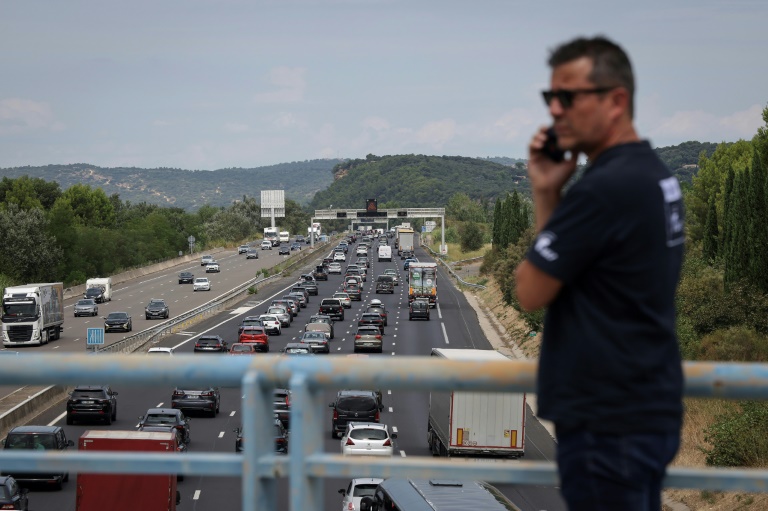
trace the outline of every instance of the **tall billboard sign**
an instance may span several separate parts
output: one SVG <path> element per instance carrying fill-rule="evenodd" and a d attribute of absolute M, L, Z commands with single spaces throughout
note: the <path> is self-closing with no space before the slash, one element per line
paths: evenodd
<path fill-rule="evenodd" d="M 261 214 L 262 218 L 271 218 L 271 226 L 275 228 L 275 217 L 285 217 L 285 203 L 284 190 L 261 190 Z"/>

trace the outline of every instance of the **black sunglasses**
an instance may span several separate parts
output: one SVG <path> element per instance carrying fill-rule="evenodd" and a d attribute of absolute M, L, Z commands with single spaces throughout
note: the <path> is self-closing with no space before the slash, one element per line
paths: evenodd
<path fill-rule="evenodd" d="M 560 104 L 565 110 L 571 107 L 575 98 L 578 94 L 599 94 L 607 92 L 617 88 L 617 86 L 611 86 L 609 87 L 601 87 L 590 89 L 570 89 L 548 90 L 542 91 L 542 96 L 547 106 L 550 106 L 552 100 L 556 98 Z"/>

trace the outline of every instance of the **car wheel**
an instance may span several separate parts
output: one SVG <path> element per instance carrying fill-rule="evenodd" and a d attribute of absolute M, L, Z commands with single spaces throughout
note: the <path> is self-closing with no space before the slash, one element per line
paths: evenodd
<path fill-rule="evenodd" d="M 145 316 L 145 319 L 148 320 L 150 319 L 150 316 L 146 315 L 148 316 Z"/>
<path fill-rule="evenodd" d="M 105 417 L 104 421 L 106 425 L 111 425 L 113 420 L 111 414 L 110 414 Z"/>
<path fill-rule="evenodd" d="M 74 419 L 68 414 L 67 413 L 66 420 L 66 424 L 69 425 L 73 425 L 74 423 Z"/>
<path fill-rule="evenodd" d="M 64 474 L 63 478 L 63 482 L 68 482 L 69 480 L 69 473 L 65 473 L 67 474 Z"/>
<path fill-rule="evenodd" d="M 112 420 L 115 421 L 116 421 L 117 417 L 117 408 L 115 407 L 112 412 Z"/>
<path fill-rule="evenodd" d="M 60 480 L 59 478 L 55 483 L 53 487 L 54 490 L 57 491 L 61 491 L 63 486 L 63 475 Z"/>

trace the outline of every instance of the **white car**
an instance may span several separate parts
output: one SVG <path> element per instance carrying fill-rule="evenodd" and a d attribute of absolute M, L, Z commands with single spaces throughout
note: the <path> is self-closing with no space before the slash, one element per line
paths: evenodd
<path fill-rule="evenodd" d="M 331 274 L 341 274 L 342 272 L 342 268 L 340 263 L 336 262 L 331 262 L 328 266 L 328 273 Z"/>
<path fill-rule="evenodd" d="M 392 456 L 393 452 L 392 440 L 398 436 L 394 433 L 390 434 L 387 425 L 379 423 L 349 422 L 340 442 L 341 447 L 341 451 L 344 456 Z"/>
<path fill-rule="evenodd" d="M 356 255 L 359 256 L 367 256 L 368 252 L 367 247 L 365 246 L 359 246 L 356 250 Z"/>
<path fill-rule="evenodd" d="M 168 356 L 172 356 L 173 354 L 173 349 L 169 347 L 151 347 L 147 352 L 147 354 L 163 354 Z"/>
<path fill-rule="evenodd" d="M 281 335 L 282 324 L 276 315 L 260 315 L 259 318 L 261 321 L 262 325 L 268 334 Z M 284 313 L 286 309 L 282 309 Z"/>
<path fill-rule="evenodd" d="M 211 286 L 210 281 L 206 278 L 195 278 L 193 286 L 193 291 L 211 291 Z"/>
<path fill-rule="evenodd" d="M 206 265 L 206 273 L 210 273 L 214 272 L 216 273 L 220 272 L 220 268 L 218 263 L 214 261 L 212 261 Z"/>
<path fill-rule="evenodd" d="M 209 255 L 203 255 L 201 259 L 201 266 L 205 266 L 211 262 L 215 261 L 214 260 L 213 256 Z"/>
<path fill-rule="evenodd" d="M 272 244 L 270 241 L 266 240 L 263 240 L 260 246 L 261 250 L 272 250 Z"/>
<path fill-rule="evenodd" d="M 334 293 L 333 298 L 338 299 L 341 301 L 343 307 L 348 309 L 351 308 L 351 298 L 350 298 L 348 293 L 344 292 L 338 292 Z"/>
<path fill-rule="evenodd" d="M 342 511 L 360 510 L 362 498 L 366 496 L 373 497 L 376 487 L 385 479 L 377 478 L 357 478 L 351 480 L 346 490 L 341 488 L 338 492 L 344 497 L 342 504 Z"/>
<path fill-rule="evenodd" d="M 334 255 L 333 260 L 336 261 L 346 261 L 346 257 L 344 253 L 340 251 L 338 252 L 334 252 Z"/>

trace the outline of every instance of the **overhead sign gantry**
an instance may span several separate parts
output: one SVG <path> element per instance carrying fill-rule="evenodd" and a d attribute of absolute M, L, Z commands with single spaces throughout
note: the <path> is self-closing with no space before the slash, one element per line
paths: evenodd
<path fill-rule="evenodd" d="M 320 220 L 326 220 L 349 219 L 353 224 L 356 219 L 372 221 L 372 223 L 385 222 L 388 224 L 389 220 L 396 219 L 403 220 L 409 218 L 441 218 L 441 226 L 444 226 L 445 208 L 399 208 L 378 210 L 376 199 L 367 199 L 365 209 L 350 209 L 342 208 L 319 210 L 316 209 L 311 221 Z M 445 228 L 441 229 L 441 241 L 440 250 L 441 254 L 447 254 L 447 247 L 445 243 Z"/>

